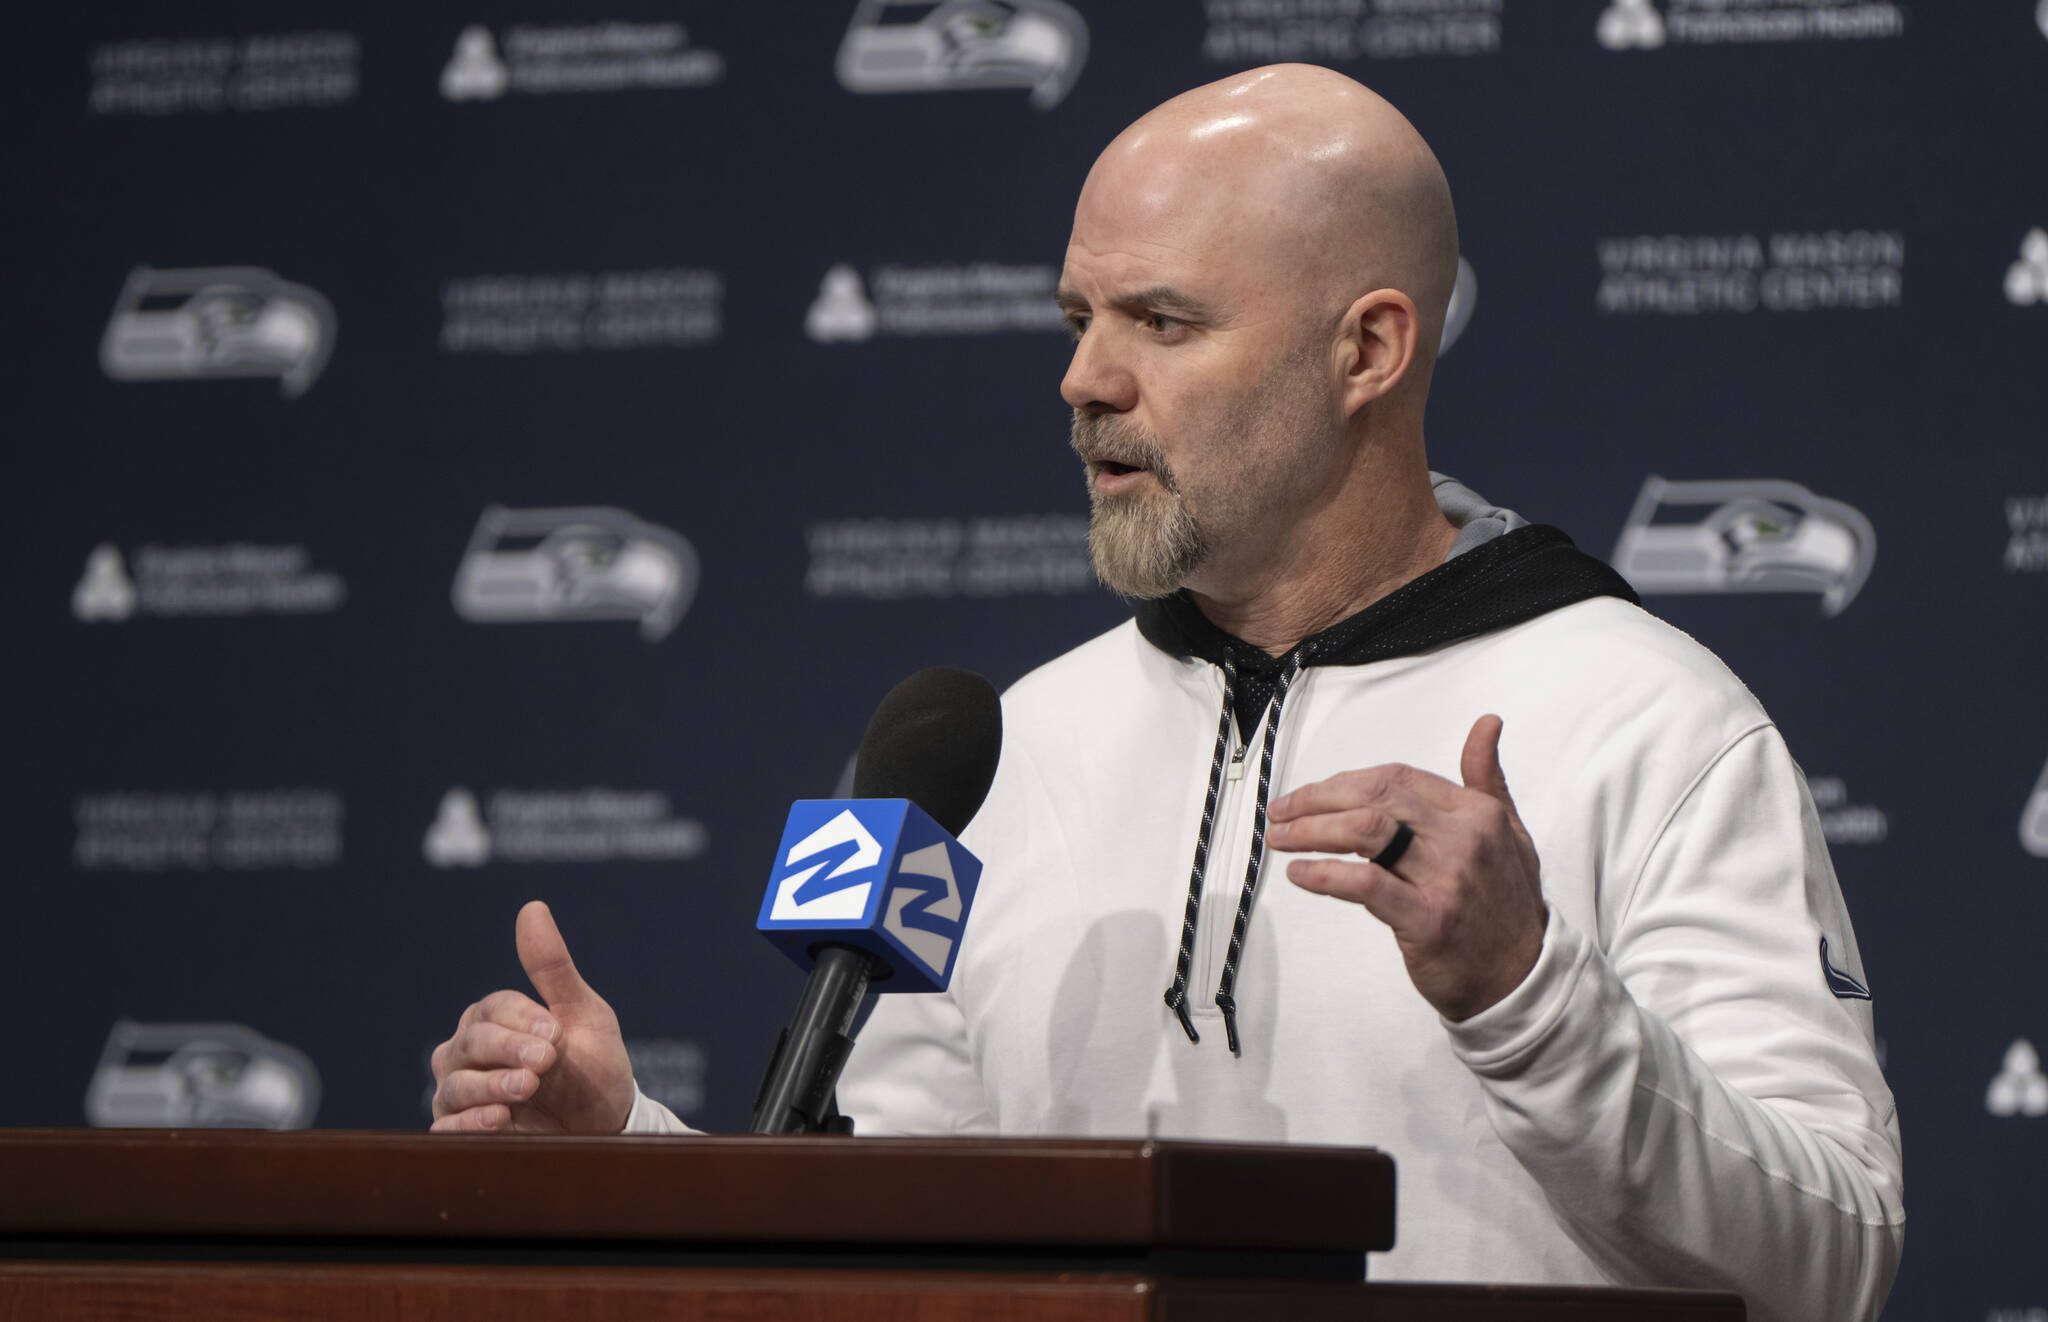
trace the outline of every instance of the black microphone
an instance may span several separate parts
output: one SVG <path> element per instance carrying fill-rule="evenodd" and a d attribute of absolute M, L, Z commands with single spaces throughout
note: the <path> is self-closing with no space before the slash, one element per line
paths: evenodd
<path fill-rule="evenodd" d="M 853 1044 L 851 1025 L 872 982 L 885 991 L 932 991 L 946 988 L 981 866 L 956 840 L 984 802 L 998 765 L 1002 730 L 1000 699 L 987 680 L 969 671 L 930 667 L 901 682 L 881 701 L 865 731 L 856 757 L 853 800 L 800 801 L 793 807 L 757 926 L 810 973 L 794 1016 L 779 1037 L 756 1099 L 751 1133 L 851 1132 L 851 1123 L 838 1114 L 833 1091 Z"/>

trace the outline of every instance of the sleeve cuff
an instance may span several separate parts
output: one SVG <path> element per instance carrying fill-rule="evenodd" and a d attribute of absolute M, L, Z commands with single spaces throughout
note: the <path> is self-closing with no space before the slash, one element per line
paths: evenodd
<path fill-rule="evenodd" d="M 1524 981 L 1498 1003 L 1460 1022 L 1442 1021 L 1456 1052 L 1468 1067 L 1481 1074 L 1507 1074 L 1556 1029 L 1592 950 L 1589 942 L 1562 918 L 1556 905 L 1551 904 L 1539 957 Z"/>
<path fill-rule="evenodd" d="M 662 1104 L 648 1097 L 639 1090 L 636 1082 L 634 1100 L 621 1133 L 628 1135 L 665 1135 L 702 1133 L 685 1124 Z"/>

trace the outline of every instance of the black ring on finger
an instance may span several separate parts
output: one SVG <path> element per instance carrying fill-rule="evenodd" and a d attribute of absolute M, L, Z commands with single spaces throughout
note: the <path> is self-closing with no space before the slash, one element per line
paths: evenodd
<path fill-rule="evenodd" d="M 1406 852 L 1414 840 L 1414 832 L 1407 823 L 1397 820 L 1396 829 L 1389 841 L 1371 860 L 1381 868 L 1391 869 Z"/>

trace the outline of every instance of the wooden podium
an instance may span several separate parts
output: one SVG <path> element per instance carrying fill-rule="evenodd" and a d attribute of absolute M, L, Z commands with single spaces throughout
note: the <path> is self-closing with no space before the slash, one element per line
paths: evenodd
<path fill-rule="evenodd" d="M 1360 1279 L 1363 1255 L 1394 1242 L 1394 1163 L 1374 1150 L 1104 1141 L 443 1137 L 415 1133 L 0 1130 L 0 1319 L 194 1319 L 222 1322 L 347 1319 L 507 1322 L 536 1319 L 846 1322 L 1239 1322 L 1576 1320 L 1725 1322 L 1745 1316 L 1735 1296 L 1689 1292 L 1368 1283 Z"/>

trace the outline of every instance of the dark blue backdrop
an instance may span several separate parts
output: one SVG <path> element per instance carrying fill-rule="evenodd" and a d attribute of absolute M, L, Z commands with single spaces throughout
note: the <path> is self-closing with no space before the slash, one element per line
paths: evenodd
<path fill-rule="evenodd" d="M 0 1122 L 424 1124 L 426 1053 L 477 993 L 518 982 L 510 920 L 524 898 L 551 899 L 582 965 L 621 1011 L 645 1084 L 702 1125 L 738 1126 L 795 975 L 748 927 L 787 800 L 834 788 L 875 699 L 920 664 L 961 663 L 1004 683 L 1123 615 L 1085 574 L 1081 487 L 1055 388 L 1067 349 L 1045 299 L 1085 168 L 1118 126 L 1177 90 L 1274 57 L 1330 62 L 1388 94 L 1437 147 L 1461 209 L 1472 316 L 1440 369 L 1430 428 L 1435 465 L 1637 572 L 1655 608 L 1721 653 L 1775 714 L 1817 790 L 1856 918 L 1910 1157 L 1911 1243 L 1889 1318 L 2040 1317 L 2048 1306 L 2048 1086 L 2030 1042 L 2048 1043 L 2039 947 L 2048 925 L 2048 408 L 2048 5 L 1817 0 L 1237 0 L 1107 7 L 1015 3 L 569 6 L 495 0 L 471 8 L 113 4 L 46 13 L 15 35 L 4 368 L 14 518 L 4 996 L 15 1049 Z"/>

